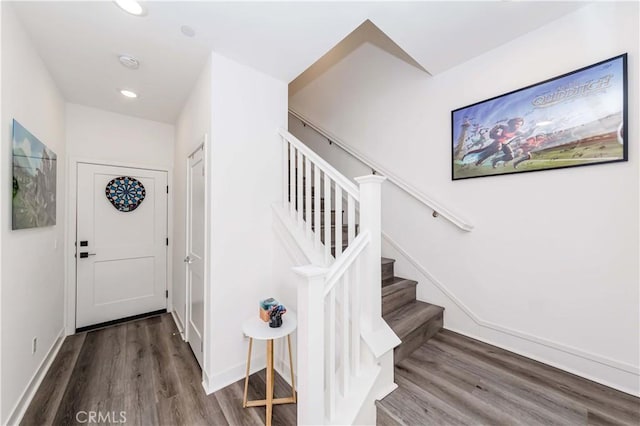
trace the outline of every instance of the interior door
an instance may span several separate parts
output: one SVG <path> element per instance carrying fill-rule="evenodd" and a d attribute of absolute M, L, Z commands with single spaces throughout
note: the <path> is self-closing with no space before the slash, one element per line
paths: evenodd
<path fill-rule="evenodd" d="M 76 250 L 77 286 L 76 329 L 141 314 L 166 309 L 167 253 L 167 172 L 91 164 L 79 163 L 77 170 L 77 209 Z M 134 179 L 118 180 L 123 177 Z"/>
<path fill-rule="evenodd" d="M 187 255 L 185 259 L 187 266 L 187 339 L 195 356 L 202 368 L 203 364 L 204 309 L 204 293 L 205 271 L 204 267 L 205 251 L 205 177 L 204 144 L 188 157 L 188 169 L 187 184 L 188 188 L 187 201 L 187 234 L 186 249 Z"/>

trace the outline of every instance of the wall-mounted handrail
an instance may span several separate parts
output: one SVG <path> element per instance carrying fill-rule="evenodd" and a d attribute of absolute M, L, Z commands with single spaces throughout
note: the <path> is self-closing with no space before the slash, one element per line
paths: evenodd
<path fill-rule="evenodd" d="M 378 174 L 385 176 L 392 183 L 423 204 L 433 210 L 435 217 L 441 216 L 449 221 L 461 229 L 468 232 L 472 230 L 473 226 L 467 221 L 443 206 L 439 203 L 417 189 L 380 165 L 353 148 L 326 130 L 315 124 L 301 113 L 289 107 L 289 113 L 306 125 L 330 141 L 365 165 L 373 170 Z"/>

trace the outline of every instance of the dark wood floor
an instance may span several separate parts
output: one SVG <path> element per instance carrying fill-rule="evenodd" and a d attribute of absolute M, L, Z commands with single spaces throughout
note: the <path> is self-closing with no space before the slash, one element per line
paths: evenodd
<path fill-rule="evenodd" d="M 21 425 L 74 425 L 86 420 L 86 414 L 78 412 L 95 412 L 110 413 L 113 424 L 123 424 L 119 413 L 123 411 L 128 425 L 265 425 L 265 408 L 242 408 L 244 380 L 239 381 L 211 395 L 206 395 L 201 384 L 201 371 L 189 347 L 181 338 L 170 314 L 139 320 L 67 337 L 62 347 L 22 420 Z M 296 405 L 288 404 L 273 407 L 273 425 L 292 425 L 296 424 Z M 249 399 L 265 399 L 264 370 L 250 377 Z M 275 395 L 287 396 L 291 389 L 282 378 L 276 374 Z"/>
<path fill-rule="evenodd" d="M 433 424 L 464 425 L 640 425 L 640 399 L 521 356 L 449 331 L 442 331 L 396 366 L 395 377 L 399 388 L 378 404 L 378 425 L 429 425 Z"/>

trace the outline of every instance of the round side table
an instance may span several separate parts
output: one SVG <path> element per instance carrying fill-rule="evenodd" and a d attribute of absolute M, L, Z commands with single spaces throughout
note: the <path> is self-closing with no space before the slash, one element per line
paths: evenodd
<path fill-rule="evenodd" d="M 282 327 L 274 328 L 269 327 L 269 323 L 261 320 L 258 315 L 248 318 L 243 324 L 243 332 L 250 338 L 249 343 L 243 402 L 243 407 L 247 407 L 266 406 L 266 426 L 271 426 L 273 405 L 279 404 L 296 403 L 296 398 L 293 363 L 292 364 L 291 333 L 297 328 L 297 318 L 295 312 L 288 310 L 282 317 Z M 253 339 L 262 340 L 266 340 L 267 344 L 266 353 L 267 357 L 266 376 L 266 399 L 260 400 L 247 401 L 247 397 Z M 291 378 L 292 396 L 284 398 L 273 398 L 274 382 L 273 340 L 287 336 Z"/>

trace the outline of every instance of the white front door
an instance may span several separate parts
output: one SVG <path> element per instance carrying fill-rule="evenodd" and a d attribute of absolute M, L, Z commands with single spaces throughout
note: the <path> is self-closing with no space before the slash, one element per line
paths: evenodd
<path fill-rule="evenodd" d="M 155 311 L 166 309 L 167 253 L 167 172 L 161 171 L 79 163 L 77 170 L 77 213 L 76 246 L 77 288 L 76 328 L 84 327 Z M 144 189 L 144 197 L 137 207 L 133 207 L 139 199 Z M 110 199 L 120 208 L 116 208 Z"/>
<path fill-rule="evenodd" d="M 201 367 L 203 366 L 202 348 L 204 325 L 204 278 L 205 240 L 205 177 L 204 144 L 188 158 L 188 172 L 187 181 L 188 185 L 187 202 L 187 256 L 184 260 L 187 264 L 187 301 L 188 307 L 187 318 L 187 338 L 194 354 Z"/>

